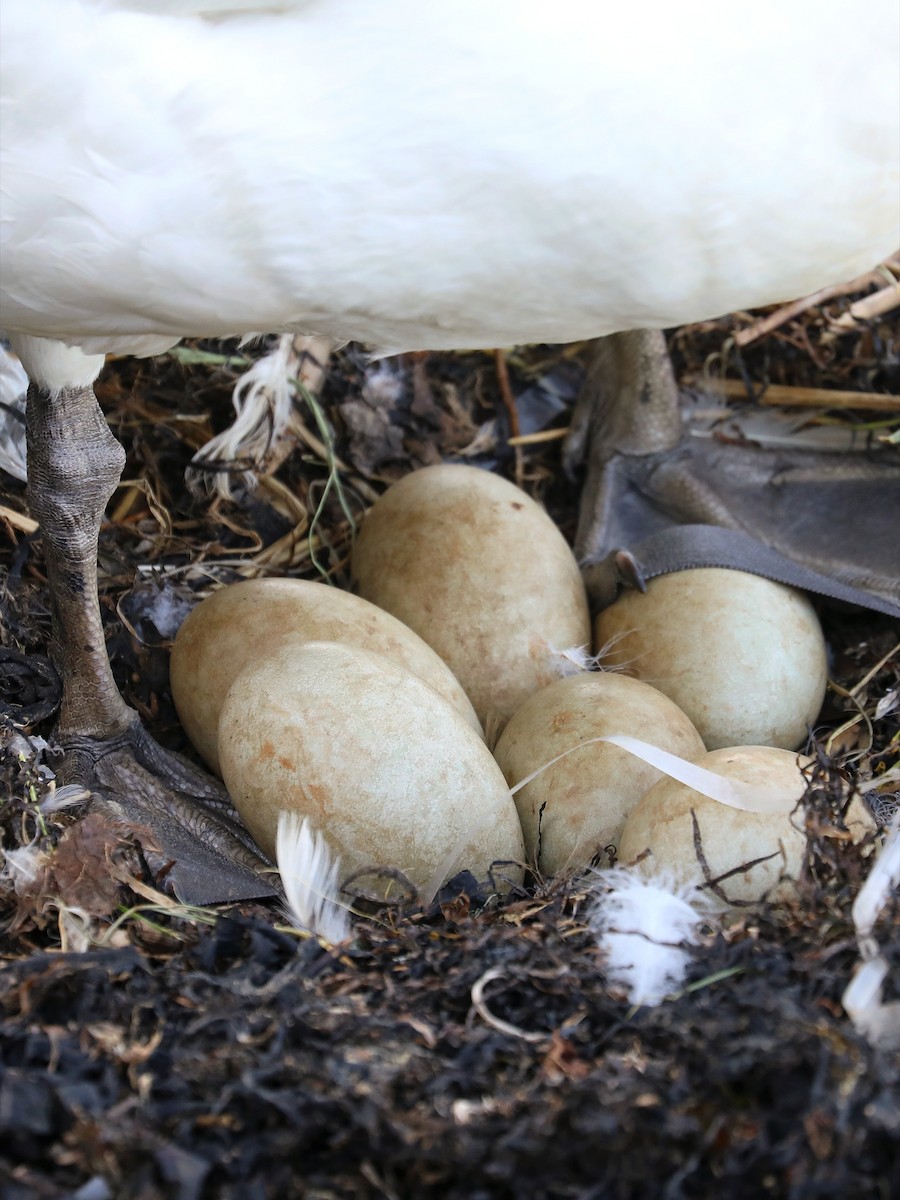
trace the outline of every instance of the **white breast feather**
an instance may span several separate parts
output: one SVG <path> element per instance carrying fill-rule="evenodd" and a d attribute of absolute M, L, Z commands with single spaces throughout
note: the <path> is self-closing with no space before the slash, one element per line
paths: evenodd
<path fill-rule="evenodd" d="M 571 340 L 626 328 L 663 326 L 801 294 L 869 268 L 897 247 L 900 139 L 900 11 L 894 0 L 871 0 L 848 21 L 845 6 L 832 0 L 760 0 L 749 23 L 729 8 L 712 21 L 704 2 L 557 3 L 552 14 L 533 0 L 450 0 L 431 6 L 408 0 L 312 0 L 294 5 L 106 4 L 85 0 L 5 0 L 2 9 L 2 280 L 0 324 L 8 330 L 76 342 L 91 353 L 152 347 L 186 335 L 226 335 L 291 328 L 364 341 L 383 351 Z"/>

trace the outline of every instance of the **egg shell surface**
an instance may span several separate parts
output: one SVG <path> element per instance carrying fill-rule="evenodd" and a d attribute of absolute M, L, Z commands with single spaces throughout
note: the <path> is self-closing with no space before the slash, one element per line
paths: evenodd
<path fill-rule="evenodd" d="M 678 572 L 650 580 L 645 593 L 630 588 L 595 621 L 595 647 L 613 644 L 602 660 L 605 665 L 618 666 L 666 694 L 691 718 L 709 750 L 743 744 L 795 749 L 803 744 L 820 711 L 827 682 L 826 646 L 817 614 L 804 593 L 749 573 L 714 567 Z"/>
<path fill-rule="evenodd" d="M 586 592 L 573 553 L 553 521 L 539 505 L 511 483 L 487 471 L 463 465 L 441 465 L 414 471 L 388 489 L 367 514 L 353 548 L 352 568 L 361 595 L 390 612 L 412 628 L 439 653 L 463 685 L 483 723 L 504 723 L 529 695 L 562 675 L 555 652 L 586 645 L 591 637 Z"/>
<path fill-rule="evenodd" d="M 170 662 L 170 680 L 175 705 L 184 728 L 196 749 L 215 772 L 221 775 L 217 745 L 220 709 L 230 686 L 244 670 L 291 642 L 337 641 L 379 653 L 416 674 L 452 704 L 467 723 L 480 734 L 481 725 L 463 689 L 443 660 L 415 633 L 391 615 L 357 596 L 322 583 L 292 579 L 246 580 L 220 589 L 199 603 L 185 619 L 175 639 Z"/>
<path fill-rule="evenodd" d="M 628 733 L 683 758 L 694 760 L 706 753 L 698 731 L 674 703 L 647 684 L 612 672 L 590 672 L 556 681 L 532 695 L 510 719 L 493 752 L 511 788 L 546 763 L 552 763 L 515 794 L 528 858 L 545 876 L 567 868 L 583 868 L 607 846 L 617 847 L 627 816 L 650 787 L 662 777 L 661 772 L 620 747 L 600 742 L 580 746 L 592 738 Z"/>
<path fill-rule="evenodd" d="M 221 710 L 219 746 L 224 782 L 249 832 L 268 855 L 274 854 L 278 814 L 283 809 L 307 817 L 342 860 L 342 878 L 359 869 L 379 866 L 399 869 L 419 889 L 433 885 L 436 871 L 445 879 L 466 868 L 482 880 L 495 860 L 522 862 L 524 849 L 518 815 L 503 776 L 480 737 L 447 701 L 416 676 L 383 657 L 347 645 L 316 642 L 286 647 L 246 670 L 232 683 Z M 521 881 L 521 867 L 503 867 L 502 876 Z"/>
<path fill-rule="evenodd" d="M 648 876 L 662 869 L 680 883 L 704 882 L 707 877 L 696 851 L 694 821 L 709 878 L 714 880 L 749 863 L 755 863 L 721 881 L 716 896 L 725 901 L 755 902 L 767 895 L 774 899 L 785 897 L 800 874 L 806 846 L 805 816 L 797 805 L 806 791 L 806 781 L 795 753 L 771 747 L 743 746 L 713 750 L 697 760 L 697 765 L 727 777 L 768 787 L 785 802 L 782 813 L 755 813 L 739 810 L 710 798 L 673 779 L 664 777 L 645 794 L 625 823 L 619 845 L 619 861 L 628 866 L 649 852 L 641 861 L 641 868 Z"/>

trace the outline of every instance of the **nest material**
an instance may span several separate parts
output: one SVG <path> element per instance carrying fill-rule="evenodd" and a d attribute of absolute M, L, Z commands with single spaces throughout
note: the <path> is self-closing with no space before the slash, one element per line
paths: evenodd
<path fill-rule="evenodd" d="M 826 613 L 835 680 L 815 747 L 807 871 L 790 910 L 743 910 L 701 937 L 684 991 L 656 1008 L 631 1009 L 610 981 L 586 920 L 585 887 L 577 880 L 540 882 L 499 902 L 461 880 L 426 911 L 408 905 L 358 920 L 353 939 L 339 954 L 278 928 L 275 909 L 245 904 L 224 913 L 186 911 L 155 891 L 143 859 L 140 837 L 82 813 L 78 793 L 53 792 L 52 677 L 44 665 L 49 625 L 41 562 L 26 525 L 7 521 L 10 546 L 0 591 L 3 642 L 22 699 L 36 705 L 27 733 L 6 719 L 0 755 L 3 846 L 14 853 L 3 880 L 0 1113 L 5 1196 L 314 1197 L 513 1198 L 889 1195 L 900 1188 L 897 1170 L 899 1064 L 855 1031 L 839 1002 L 859 956 L 850 910 L 869 866 L 841 831 L 842 815 L 854 788 L 897 770 L 899 669 L 892 622 L 871 614 Z M 206 411 L 228 416 L 231 375 L 227 362 L 112 364 L 100 388 L 112 425 L 129 450 L 129 467 L 103 538 L 102 595 L 118 683 L 161 741 L 185 749 L 167 690 L 166 652 L 179 612 L 216 583 L 275 569 L 344 580 L 352 521 L 383 482 L 410 467 L 454 452 L 519 473 L 571 534 L 576 494 L 559 472 L 557 443 L 546 436 L 516 458 L 505 446 L 504 382 L 491 355 L 413 357 L 390 382 L 395 408 L 387 421 L 379 400 L 385 386 L 351 347 L 334 360 L 321 403 L 334 437 L 318 446 L 345 462 L 338 496 L 333 465 L 307 446 L 278 461 L 278 475 L 231 503 L 200 501 L 184 487 L 184 467 L 212 430 Z M 739 369 L 790 386 L 896 392 L 900 345 L 889 321 L 844 328 L 854 296 L 836 297 L 745 343 Z M 578 382 L 577 351 L 542 348 L 511 356 L 505 364 L 526 421 L 560 425 Z M 678 331 L 672 341 L 681 373 L 697 372 L 750 317 Z M 885 998 L 895 999 L 900 937 L 895 905 L 875 930 L 891 969 Z M 21 486 L 7 478 L 0 503 L 27 518 Z M 880 802 L 889 815 L 893 786 L 885 782 Z"/>

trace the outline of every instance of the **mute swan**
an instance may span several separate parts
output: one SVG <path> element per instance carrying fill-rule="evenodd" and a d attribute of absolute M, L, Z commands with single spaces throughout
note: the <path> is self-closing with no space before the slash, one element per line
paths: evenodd
<path fill-rule="evenodd" d="M 65 682 L 59 731 L 72 771 L 117 811 L 155 828 L 177 893 L 198 901 L 259 893 L 259 860 L 215 785 L 154 747 L 114 687 L 95 594 L 98 526 L 124 461 L 94 399 L 92 386 L 107 352 L 153 355 L 183 337 L 292 329 L 366 343 L 379 352 L 571 340 L 690 321 L 805 293 L 870 268 L 897 246 L 900 137 L 900 11 L 895 0 L 871 0 L 852 11 L 840 0 L 758 0 L 750 14 L 701 2 L 537 0 L 282 0 L 4 0 L 2 7 L 2 186 L 0 322 L 30 377 L 27 424 L 30 504 L 41 525 L 56 619 L 55 647 Z"/>

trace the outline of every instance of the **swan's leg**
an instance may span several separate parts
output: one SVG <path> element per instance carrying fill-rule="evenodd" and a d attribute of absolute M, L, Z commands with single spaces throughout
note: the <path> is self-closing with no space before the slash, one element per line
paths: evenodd
<path fill-rule="evenodd" d="M 124 467 L 124 452 L 111 434 L 89 382 L 51 390 L 33 383 L 29 388 L 26 421 L 30 505 L 41 526 L 54 616 L 54 652 L 63 682 L 59 738 L 66 752 L 65 776 L 91 789 L 95 801 L 132 824 L 149 827 L 160 853 L 152 856 L 179 898 L 198 903 L 265 895 L 273 890 L 260 876 L 269 866 L 240 824 L 222 787 L 184 759 L 164 751 L 151 740 L 116 688 L 105 645 L 97 589 L 98 536 L 104 510 Z"/>
<path fill-rule="evenodd" d="M 92 386 L 64 388 L 55 396 L 33 384 L 29 388 L 26 414 L 29 505 L 41 527 L 47 571 L 54 611 L 54 655 L 64 683 L 59 730 L 61 738 L 117 736 L 129 726 L 131 714 L 116 687 L 107 656 L 97 594 L 97 553 L 100 522 L 125 465 L 125 453 L 113 436 L 95 399 Z"/>
<path fill-rule="evenodd" d="M 575 546 L 579 561 L 588 561 L 605 552 L 607 533 L 618 496 L 618 461 L 669 452 L 679 445 L 682 431 L 677 387 L 663 334 L 658 331 L 627 331 L 598 339 L 574 412 L 564 452 L 566 469 L 573 475 L 583 463 L 585 474 Z"/>

